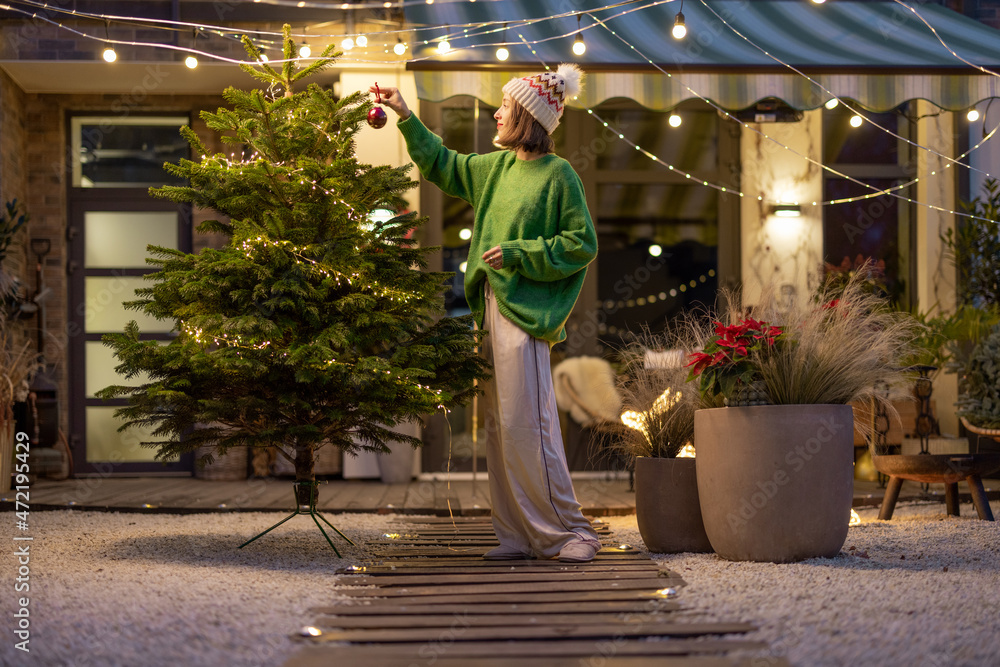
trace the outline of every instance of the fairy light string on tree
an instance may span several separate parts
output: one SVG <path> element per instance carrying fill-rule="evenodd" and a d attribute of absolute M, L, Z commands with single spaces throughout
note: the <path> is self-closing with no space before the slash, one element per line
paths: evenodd
<path fill-rule="evenodd" d="M 472 400 L 474 380 L 487 377 L 486 364 L 475 352 L 479 334 L 472 327 L 471 317 L 442 317 L 446 274 L 424 270 L 429 249 L 419 247 L 408 236 L 425 221 L 411 212 L 373 223 L 369 215 L 376 210 L 404 210 L 403 193 L 418 184 L 407 176 L 408 168 L 360 164 L 352 147 L 372 105 L 366 93 L 355 92 L 336 100 L 331 92 L 305 80 L 333 63 L 333 46 L 307 64 L 290 57 L 297 45 L 286 25 L 285 60 L 277 67 L 260 59 L 259 49 L 248 39 L 243 40 L 252 63 L 241 66 L 265 86 L 261 89 L 224 91 L 227 107 L 200 114 L 207 127 L 240 152 L 211 154 L 189 126 L 181 130 L 198 159 L 164 166 L 188 185 L 157 188 L 151 194 L 217 212 L 218 218 L 201 224 L 199 231 L 223 234 L 226 244 L 194 254 L 152 246 L 152 286 L 137 290 L 138 299 L 125 305 L 158 319 L 177 322 L 178 335 L 167 346 L 143 339 L 135 321 L 105 340 L 121 362 L 119 370 L 129 377 L 145 374 L 150 380 L 138 386 L 111 386 L 98 393 L 102 398 L 127 398 L 130 404 L 117 412 L 126 424 L 152 427 L 160 460 L 207 445 L 220 455 L 230 447 L 277 447 L 295 466 L 296 513 L 309 513 L 316 523 L 315 449 L 333 445 L 343 450 L 385 452 L 392 441 L 418 446 L 419 439 L 394 432 L 393 426 Z"/>

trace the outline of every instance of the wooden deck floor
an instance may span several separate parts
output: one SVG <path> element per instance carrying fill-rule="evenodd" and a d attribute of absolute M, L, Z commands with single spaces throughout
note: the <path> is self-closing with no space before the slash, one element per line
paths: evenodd
<path fill-rule="evenodd" d="M 208 481 L 191 478 L 84 478 L 57 482 L 40 478 L 30 489 L 31 510 L 76 508 L 81 509 L 183 513 L 213 511 L 287 511 L 294 506 L 291 480 L 278 478 L 254 479 L 232 482 Z M 320 482 L 318 509 L 328 513 L 353 512 L 447 515 L 451 513 L 464 516 L 488 515 L 490 510 L 488 482 L 484 476 L 475 483 L 469 480 L 435 481 L 416 480 L 402 484 L 384 484 L 379 481 L 332 480 Z M 630 514 L 634 512 L 634 494 L 628 490 L 628 479 L 575 479 L 574 484 L 578 498 L 586 513 L 596 516 Z M 13 509 L 14 493 L 0 497 L 0 511 Z"/>
<path fill-rule="evenodd" d="M 72 508 L 105 511 L 184 513 L 233 511 L 288 511 L 294 506 L 291 480 L 282 478 L 251 479 L 233 482 L 208 481 L 189 477 L 95 478 L 56 481 L 40 479 L 30 486 L 30 507 L 36 511 Z M 435 481 L 416 480 L 403 484 L 384 484 L 377 480 L 363 481 L 334 479 L 320 482 L 319 509 L 326 512 L 368 512 L 404 514 L 475 516 L 488 515 L 490 507 L 488 481 L 484 476 L 475 483 L 469 480 Z M 575 478 L 574 487 L 585 512 L 594 516 L 634 514 L 635 500 L 627 479 Z M 885 491 L 873 482 L 855 482 L 855 507 L 879 505 Z M 923 498 L 944 500 L 943 485 L 932 485 L 928 494 L 918 484 L 906 481 L 900 496 L 901 501 Z M 1000 498 L 1000 484 L 995 480 L 984 480 L 990 500 Z M 14 492 L 0 496 L 0 511 L 14 510 Z M 963 502 L 970 501 L 964 481 L 959 486 Z"/>
<path fill-rule="evenodd" d="M 677 573 L 664 569 L 629 546 L 617 544 L 599 520 L 594 521 L 604 545 L 594 561 L 577 565 L 553 560 L 485 561 L 480 556 L 497 543 L 487 518 L 403 519 L 395 522 L 393 536 L 373 545 L 373 561 L 338 575 L 338 585 L 355 587 L 336 591 L 350 599 L 314 610 L 315 622 L 303 629 L 300 639 L 308 645 L 289 659 L 283 667 L 316 667 L 337 664 L 391 667 L 425 664 L 441 667 L 564 667 L 595 664 L 610 667 L 729 667 L 754 662 L 726 657 L 735 650 L 767 650 L 767 645 L 738 637 L 756 628 L 745 622 L 705 622 L 690 618 L 680 601 L 685 583 Z M 788 665 L 784 659 L 768 656 L 768 665 Z"/>

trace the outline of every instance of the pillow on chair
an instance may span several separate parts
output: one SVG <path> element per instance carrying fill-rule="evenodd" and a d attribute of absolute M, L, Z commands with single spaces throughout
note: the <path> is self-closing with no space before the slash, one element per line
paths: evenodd
<path fill-rule="evenodd" d="M 614 370 L 609 362 L 599 357 L 580 356 L 568 358 L 556 365 L 552 372 L 557 404 L 560 409 L 568 412 L 575 421 L 583 426 L 590 426 L 600 421 L 617 422 L 621 411 L 621 399 L 616 386 L 616 376 Z"/>

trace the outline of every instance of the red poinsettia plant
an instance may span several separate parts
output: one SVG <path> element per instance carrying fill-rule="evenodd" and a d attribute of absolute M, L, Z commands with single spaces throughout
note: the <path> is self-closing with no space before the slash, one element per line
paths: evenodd
<path fill-rule="evenodd" d="M 688 381 L 698 380 L 702 396 L 720 395 L 731 398 L 740 386 L 749 386 L 754 382 L 761 379 L 760 364 L 761 359 L 772 353 L 785 337 L 784 328 L 748 317 L 735 324 L 726 326 L 716 321 L 714 333 L 702 350 L 689 355 L 690 361 L 687 365 L 690 369 Z"/>

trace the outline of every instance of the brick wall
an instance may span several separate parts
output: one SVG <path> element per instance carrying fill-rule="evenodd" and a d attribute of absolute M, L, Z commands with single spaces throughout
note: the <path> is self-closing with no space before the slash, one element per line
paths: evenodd
<path fill-rule="evenodd" d="M 4 72 L 0 71 L 0 206 L 5 206 L 6 202 L 16 199 L 22 204 L 22 211 L 25 201 L 25 165 L 24 161 L 25 133 L 24 93 Z M 8 251 L 2 269 L 11 275 L 24 276 L 27 261 L 25 249 L 30 232 L 30 222 L 18 234 Z"/>
<path fill-rule="evenodd" d="M 241 43 L 235 39 L 201 31 L 187 30 L 173 31 L 112 23 L 106 30 L 104 25 L 93 21 L 80 22 L 60 20 L 63 28 L 41 20 L 6 20 L 0 23 L 0 60 L 100 60 L 107 44 L 105 38 L 127 44 L 113 44 L 120 60 L 128 61 L 171 61 L 182 60 L 186 54 L 174 49 L 149 47 L 143 44 L 170 45 L 240 59 L 245 58 L 246 53 Z"/>

